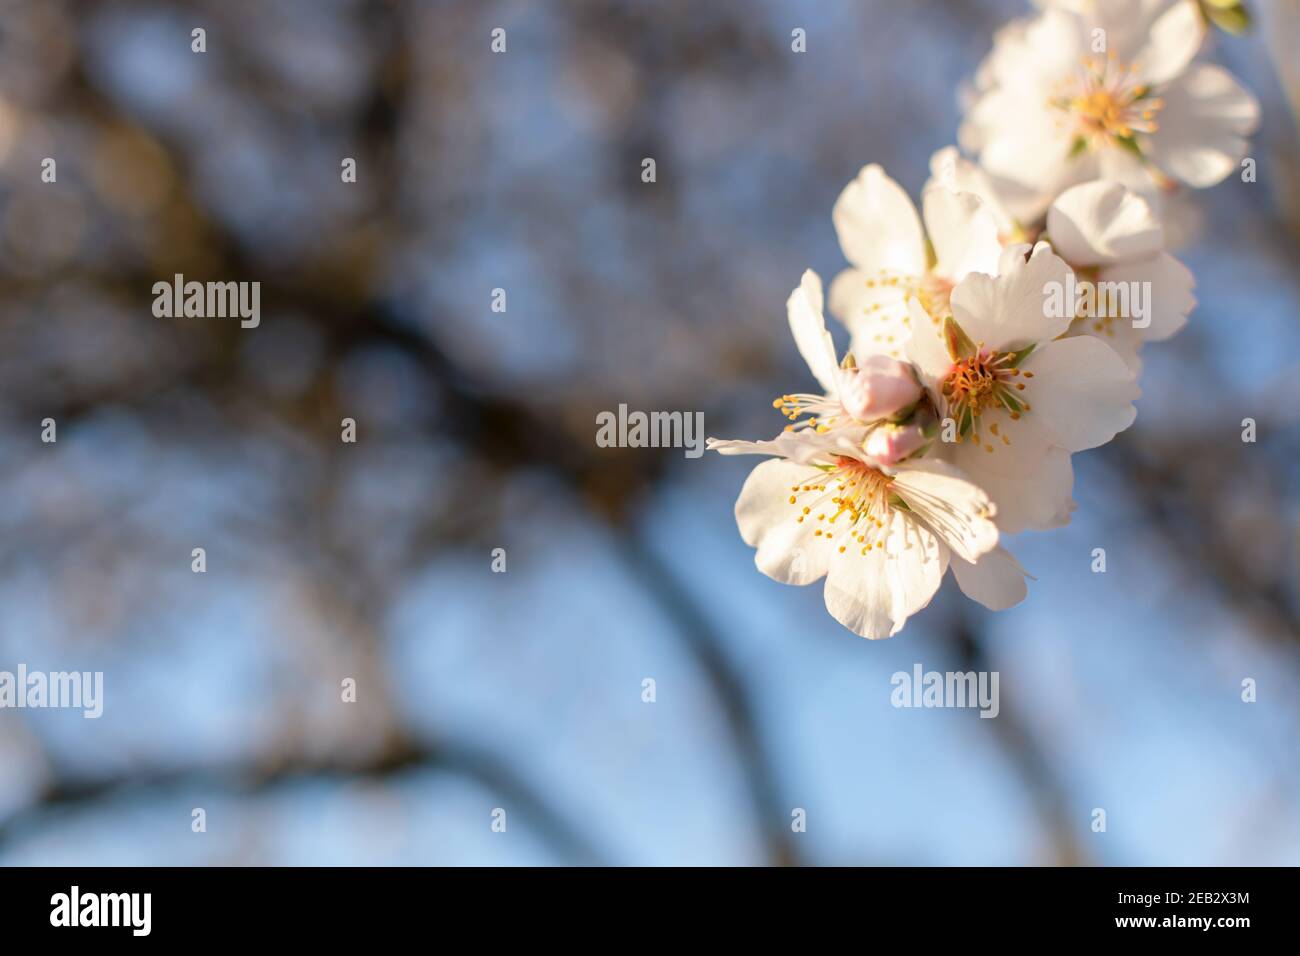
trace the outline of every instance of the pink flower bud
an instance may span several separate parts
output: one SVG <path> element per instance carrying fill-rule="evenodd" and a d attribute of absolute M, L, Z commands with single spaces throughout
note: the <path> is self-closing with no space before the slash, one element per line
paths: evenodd
<path fill-rule="evenodd" d="M 864 449 L 867 455 L 881 465 L 891 466 L 917 452 L 927 444 L 928 440 L 919 426 L 915 425 L 898 426 L 892 425 L 883 425 L 874 429 L 867 438 Z"/>
<path fill-rule="evenodd" d="M 869 357 L 859 366 L 839 369 L 839 397 L 844 410 L 852 417 L 860 421 L 873 421 L 890 416 L 918 400 L 922 392 L 909 365 L 878 353 Z"/>

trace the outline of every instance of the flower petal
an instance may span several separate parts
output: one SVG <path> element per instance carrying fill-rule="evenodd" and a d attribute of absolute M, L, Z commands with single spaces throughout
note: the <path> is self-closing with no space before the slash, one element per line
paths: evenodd
<path fill-rule="evenodd" d="M 1162 84 L 1182 73 L 1202 46 L 1206 33 L 1205 20 L 1194 0 L 1144 0 L 1145 5 L 1151 8 L 1144 19 L 1142 38 L 1146 41 L 1133 57 L 1132 65 L 1144 83 L 1151 84 Z M 1128 9 L 1122 13 L 1130 20 L 1133 16 L 1133 0 L 1121 0 Z"/>
<path fill-rule="evenodd" d="M 1033 249 L 1028 260 L 1024 257 L 1031 247 L 1023 244 L 1009 246 L 1003 251 L 996 279 L 978 272 L 970 274 L 953 291 L 951 301 L 954 318 L 972 340 L 995 350 L 1017 350 L 1030 344 L 1053 339 L 1067 329 L 1073 316 L 1074 303 L 1062 294 L 1062 316 L 1050 315 L 1047 306 L 1049 290 L 1055 285 L 1063 291 L 1070 268 L 1045 242 L 1040 242 Z"/>
<path fill-rule="evenodd" d="M 820 278 L 811 270 L 806 270 L 802 278 L 801 285 L 791 293 L 787 303 L 788 319 L 797 348 L 815 377 L 827 395 L 836 395 L 836 373 L 838 366 L 833 341 L 826 328 L 823 312 L 823 296 Z"/>
<path fill-rule="evenodd" d="M 1048 211 L 1047 228 L 1053 247 L 1069 263 L 1076 268 L 1110 264 L 1120 260 L 1152 256 L 1163 250 L 1163 230 L 1147 202 L 1120 184 L 1098 180 L 1072 187 L 1060 195 Z"/>
<path fill-rule="evenodd" d="M 953 556 L 950 565 L 960 588 L 965 595 L 991 610 L 998 611 L 1007 609 L 1020 603 L 1027 595 L 1026 572 L 1012 554 L 1003 547 L 999 547 L 981 557 L 977 563 L 964 562 L 958 555 Z"/>
<path fill-rule="evenodd" d="M 931 177 L 924 188 L 923 195 L 933 184 L 942 184 L 955 191 L 974 194 L 982 200 L 985 209 L 994 219 L 1000 237 L 1009 237 L 1017 231 L 1017 225 L 1006 209 L 993 181 L 981 167 L 960 155 L 956 147 L 950 146 L 937 151 L 931 156 L 930 165 Z"/>
<path fill-rule="evenodd" d="M 995 184 L 1008 212 L 1022 222 L 1029 223 L 1039 218 L 1055 196 L 1068 186 L 1094 177 L 1095 157 L 1092 153 L 1073 155 L 1073 129 L 1061 121 L 1059 112 L 1045 105 L 1047 87 L 1021 85 L 1008 88 L 1000 87 L 983 95 L 969 112 L 961 128 L 959 139 L 964 147 L 971 150 L 978 148 L 980 164 Z"/>
<path fill-rule="evenodd" d="M 992 519 L 995 509 L 985 491 L 970 482 L 948 463 L 933 459 L 919 459 L 899 466 L 892 485 L 894 493 L 906 503 L 916 517 L 941 538 L 955 554 L 968 561 L 974 561 L 998 545 L 998 528 Z"/>
<path fill-rule="evenodd" d="M 995 275 L 1001 251 L 997 223 L 980 198 L 972 193 L 959 193 L 939 183 L 927 188 L 923 195 L 923 210 L 925 225 L 936 254 L 935 274 L 957 283 L 972 271 Z"/>
<path fill-rule="evenodd" d="M 832 283 L 829 294 L 830 310 L 852 333 L 851 353 L 860 360 L 876 353 L 901 360 L 908 335 L 907 289 L 900 285 L 880 282 L 858 269 L 850 268 L 841 272 Z"/>
<path fill-rule="evenodd" d="M 1103 444 L 1133 423 L 1137 412 L 1132 403 L 1141 394 L 1132 372 L 1118 354 L 1099 339 L 1089 336 L 1077 336 L 1046 343 L 1033 352 L 1021 367 L 1033 372 L 1034 377 L 1025 395 L 1033 409 L 1025 417 L 1031 415 L 1050 431 L 1057 444 L 1069 451 L 1080 451 Z"/>
<path fill-rule="evenodd" d="M 875 163 L 862 168 L 857 178 L 845 187 L 833 208 L 833 221 L 845 258 L 856 267 L 873 274 L 885 270 L 913 277 L 923 276 L 927 265 L 923 231 L 915 207 L 905 191 Z"/>
<path fill-rule="evenodd" d="M 1168 339 L 1186 324 L 1187 317 L 1198 303 L 1194 294 L 1195 281 L 1192 273 L 1182 262 L 1167 253 L 1161 253 L 1153 258 L 1110 266 L 1099 273 L 1099 280 L 1129 283 L 1143 283 L 1148 292 L 1149 325 L 1139 329 L 1140 337 L 1147 342 Z"/>
<path fill-rule="evenodd" d="M 1165 104 L 1159 115 L 1159 129 L 1141 140 L 1144 153 L 1159 167 L 1191 186 L 1202 188 L 1218 183 L 1234 171 L 1247 150 L 1246 138 L 1258 124 L 1259 103 L 1228 71 L 1216 66 L 1199 63 L 1161 91 Z"/>
<path fill-rule="evenodd" d="M 850 547 L 843 554 L 833 550 L 824 593 L 826 607 L 835 619 L 858 635 L 872 639 L 889 637 L 901 630 L 908 617 L 928 604 L 939 587 L 948 562 L 948 549 L 928 530 L 901 511 L 891 511 L 883 548 L 871 548 L 864 554 Z"/>
<path fill-rule="evenodd" d="M 808 428 L 781 432 L 775 439 L 758 441 L 707 439 L 707 448 L 723 455 L 742 455 L 751 454 L 777 456 L 804 465 L 817 462 L 832 463 L 836 457 L 843 457 L 851 448 L 861 455 L 861 445 L 869 430 L 866 425 L 846 428 L 838 428 L 831 432 L 819 434 L 814 429 Z"/>
<path fill-rule="evenodd" d="M 909 316 L 911 332 L 906 344 L 906 355 L 916 368 L 923 385 L 932 390 L 937 389 L 937 383 L 947 375 L 953 364 L 943 340 L 941 322 L 925 310 L 917 299 L 913 298 L 908 301 Z"/>
<path fill-rule="evenodd" d="M 1012 459 L 1007 456 L 1008 448 L 1002 448 L 997 455 L 989 455 L 969 441 L 956 445 L 951 458 L 968 476 L 986 492 L 996 509 L 996 523 L 1002 534 L 1016 534 L 1026 530 L 1047 530 L 1068 524 L 1072 509 L 1073 470 L 1069 453 L 1061 448 L 1048 445 L 1033 453 L 1021 449 L 1022 442 L 1018 440 L 1010 447 L 1021 451 L 1019 457 Z M 1014 467 L 997 467 L 1013 461 Z"/>
<path fill-rule="evenodd" d="M 824 538 L 814 537 L 815 522 L 797 522 L 803 509 L 789 503 L 792 487 L 808 483 L 812 477 L 822 475 L 817 470 L 774 458 L 759 464 L 748 477 L 736 502 L 735 513 L 738 527 L 745 543 L 756 548 L 755 565 L 766 575 L 782 583 L 801 585 L 815 581 L 827 572 L 830 547 Z"/>

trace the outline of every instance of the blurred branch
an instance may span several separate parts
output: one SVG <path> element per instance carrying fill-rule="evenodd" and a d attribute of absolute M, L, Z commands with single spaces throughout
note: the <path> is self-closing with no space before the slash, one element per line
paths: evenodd
<path fill-rule="evenodd" d="M 1257 621 L 1257 631 L 1295 646 L 1300 644 L 1300 610 L 1281 573 L 1265 581 L 1241 559 L 1239 542 L 1228 533 L 1222 499 L 1208 501 L 1197 488 L 1209 488 L 1211 496 L 1219 496 L 1224 488 L 1251 486 L 1241 478 L 1251 466 L 1219 438 L 1200 446 L 1196 437 L 1165 439 L 1167 447 L 1152 449 L 1150 436 L 1141 444 L 1126 433 L 1119 436 L 1103 450 L 1103 456 L 1123 477 L 1123 482 L 1154 530 L 1168 543 L 1167 553 L 1228 604 Z M 1214 469 L 1215 477 L 1199 485 L 1189 481 L 1185 462 L 1195 461 L 1201 469 Z"/>
<path fill-rule="evenodd" d="M 1051 844 L 1054 864 L 1062 866 L 1086 865 L 1089 861 L 1085 852 L 1077 840 L 1066 787 L 1057 777 L 1056 771 L 1030 728 L 1029 715 L 1019 710 L 1013 695 L 1002 695 L 997 717 L 989 722 L 1000 737 L 1004 751 L 1015 767 L 1041 822 L 1044 832 Z M 965 598 L 958 598 L 958 606 L 948 637 L 958 652 L 964 670 L 987 671 L 995 669 L 973 622 L 970 609 L 961 606 Z"/>
<path fill-rule="evenodd" d="M 636 529 L 627 529 L 627 533 L 616 536 L 617 545 L 635 580 L 653 594 L 672 620 L 685 647 L 708 682 L 721 706 L 737 749 L 736 755 L 746 782 L 756 823 L 761 831 L 770 862 L 775 865 L 798 865 L 801 861 L 790 826 L 790 807 L 783 803 L 775 769 L 758 729 L 759 721 L 748 689 L 724 650 L 724 641 L 695 600 Z"/>
<path fill-rule="evenodd" d="M 117 797 L 151 791 L 222 791 L 241 796 L 258 796 L 310 780 L 354 779 L 391 782 L 412 771 L 435 770 L 467 778 L 497 795 L 503 807 L 532 823 L 543 841 L 549 845 L 560 859 L 582 864 L 600 864 L 600 855 L 581 832 L 566 821 L 565 815 L 505 762 L 488 751 L 459 744 L 434 746 L 396 735 L 389 740 L 384 750 L 372 759 L 354 763 L 317 762 L 293 759 L 266 766 L 246 768 L 189 767 L 137 770 L 82 780 L 67 779 L 48 788 L 36 802 L 0 821 L 0 848 L 13 840 L 19 832 L 39 826 L 45 816 L 59 810 L 83 809 L 107 803 Z"/>

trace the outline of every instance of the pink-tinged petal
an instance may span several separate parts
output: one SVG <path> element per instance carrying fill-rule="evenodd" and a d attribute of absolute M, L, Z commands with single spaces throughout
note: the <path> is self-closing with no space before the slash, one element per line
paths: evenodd
<path fill-rule="evenodd" d="M 1118 183 L 1094 181 L 1069 188 L 1056 200 L 1048 211 L 1047 228 L 1053 248 L 1074 268 L 1112 264 L 1117 261 L 1157 255 L 1163 248 L 1163 231 L 1150 206 L 1144 199 Z"/>
<path fill-rule="evenodd" d="M 914 424 L 906 425 L 883 424 L 873 429 L 866 438 L 864 451 L 868 459 L 877 466 L 892 467 L 927 446 L 931 441 L 920 426 Z"/>
<path fill-rule="evenodd" d="M 953 555 L 950 565 L 959 586 L 965 595 L 991 610 L 998 611 L 1007 609 L 1020 603 L 1027 595 L 1026 573 L 1015 557 L 1003 547 L 999 547 L 972 563 L 962 560 L 959 556 Z"/>
<path fill-rule="evenodd" d="M 833 209 L 833 222 L 844 254 L 850 263 L 871 274 L 886 270 L 912 277 L 923 276 L 927 265 L 923 231 L 915 207 L 905 191 L 876 164 L 864 166 L 856 178 L 842 192 Z"/>
<path fill-rule="evenodd" d="M 797 348 L 816 379 L 828 395 L 835 395 L 838 364 L 832 339 L 826 328 L 823 313 L 823 297 L 820 279 L 813 270 L 807 270 L 803 275 L 800 287 L 793 291 L 787 302 L 788 319 Z"/>
<path fill-rule="evenodd" d="M 1024 395 L 1033 409 L 1024 416 L 1031 416 L 1050 432 L 1057 444 L 1073 453 L 1101 445 L 1132 424 L 1137 413 L 1133 403 L 1140 391 L 1131 371 L 1120 356 L 1097 337 L 1079 336 L 1046 343 L 1029 356 L 1021 368 L 1033 372 L 1033 379 Z"/>
<path fill-rule="evenodd" d="M 839 370 L 839 396 L 843 408 L 853 418 L 862 422 L 872 422 L 891 416 L 917 401 L 921 394 L 921 388 L 909 365 L 884 355 L 867 356 L 858 366 Z"/>
<path fill-rule="evenodd" d="M 1217 66 L 1199 63 L 1161 91 L 1165 107 L 1158 113 L 1159 129 L 1141 140 L 1143 151 L 1158 167 L 1193 187 L 1202 188 L 1214 185 L 1235 171 L 1248 148 L 1246 137 L 1255 130 L 1259 115 L 1259 103 L 1231 74 Z"/>

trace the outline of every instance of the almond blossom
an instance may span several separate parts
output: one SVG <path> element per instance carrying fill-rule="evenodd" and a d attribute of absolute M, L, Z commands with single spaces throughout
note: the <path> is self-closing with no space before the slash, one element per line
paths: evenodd
<path fill-rule="evenodd" d="M 777 456 L 758 465 L 747 479 L 736 504 L 736 518 L 743 540 L 756 549 L 755 563 L 763 573 L 785 584 L 808 584 L 825 577 L 824 599 L 831 615 L 856 634 L 873 639 L 896 635 L 908 618 L 929 603 L 950 565 L 962 591 L 991 608 L 1001 609 L 1019 602 L 1025 595 L 1024 571 L 998 544 L 995 510 L 987 495 L 946 462 L 918 457 L 929 444 L 923 426 L 914 421 L 879 421 L 869 425 L 847 413 L 840 397 L 846 382 L 824 321 L 821 282 L 810 270 L 789 299 L 788 312 L 794 339 L 825 394 L 784 395 L 773 404 L 789 415 L 810 415 L 769 442 L 709 441 L 709 447 L 724 454 L 765 454 Z M 920 397 L 894 383 L 887 391 L 898 401 Z M 915 420 L 918 410 L 895 408 Z"/>
<path fill-rule="evenodd" d="M 1093 334 L 1103 337 L 1136 373 L 1140 367 L 1139 351 L 1143 342 L 1167 339 L 1182 328 L 1195 304 L 1193 275 L 1180 261 L 1166 251 L 1165 229 L 1148 201 L 1122 184 L 1098 180 L 1071 187 L 1057 197 L 1047 212 L 1043 233 L 1054 249 L 1075 271 L 1075 286 L 1082 294 L 1071 334 Z M 931 158 L 931 177 L 926 189 L 937 185 L 978 195 L 987 214 L 998 224 L 1000 239 L 1007 246 L 1030 234 L 1012 217 L 985 171 L 949 147 L 936 152 Z M 1135 312 L 1129 293 L 1142 299 L 1141 315 Z M 1116 291 L 1123 293 L 1125 308 L 1113 308 Z"/>
<path fill-rule="evenodd" d="M 1065 288 L 1072 276 L 1069 266 L 1043 241 L 1036 245 L 1014 244 L 1003 250 L 996 277 L 973 272 L 951 294 L 951 313 L 938 328 L 912 299 L 913 331 L 907 351 L 948 430 L 942 453 L 991 496 L 998 508 L 1003 531 L 1053 527 L 1066 522 L 1071 508 L 1072 471 L 1068 454 L 1100 445 L 1131 424 L 1136 413 L 1132 403 L 1140 393 L 1131 370 L 1111 347 L 1094 337 L 1061 338 L 1073 322 L 1073 302 L 1066 301 L 1059 316 L 1044 306 L 1050 289 Z"/>
<path fill-rule="evenodd" d="M 1185 265 L 1164 250 L 1163 229 L 1147 202 L 1121 184 L 1098 181 L 1071 187 L 1055 200 L 1047 215 L 1047 232 L 1054 250 L 1073 268 L 1082 292 L 1093 291 L 1087 311 L 1079 310 L 1070 332 L 1100 336 L 1115 349 L 1135 373 L 1140 368 L 1139 351 L 1143 342 L 1167 339 L 1182 328 L 1195 305 L 1194 278 Z M 1123 296 L 1128 308 L 1114 308 L 1115 291 L 1132 294 Z M 1140 309 L 1135 302 L 1139 296 L 1144 301 Z"/>
<path fill-rule="evenodd" d="M 843 253 L 852 266 L 838 275 L 830 287 L 830 309 L 852 332 L 851 351 L 860 359 L 874 352 L 898 359 L 903 356 L 912 321 L 907 308 L 908 299 L 916 296 L 931 315 L 945 315 L 951 288 L 972 271 L 994 272 L 1000 251 L 998 224 L 982 209 L 978 198 L 945 188 L 927 189 L 922 200 L 925 227 L 907 193 L 877 165 L 867 165 L 842 192 L 835 205 L 832 218 Z M 927 246 L 927 234 L 935 256 L 931 262 Z"/>
<path fill-rule="evenodd" d="M 1197 188 L 1215 185 L 1236 168 L 1258 119 L 1258 103 L 1230 74 L 1218 66 L 1192 62 L 1204 40 L 1206 24 L 1194 0 L 1098 0 L 1074 7 L 1050 6 L 1017 29 L 1002 30 L 979 76 L 980 91 L 959 134 L 963 147 L 977 156 L 1007 200 L 1010 211 L 1024 223 L 1038 218 L 1065 187 L 1092 179 L 1108 179 L 1147 194 L 1178 181 Z"/>
<path fill-rule="evenodd" d="M 791 332 L 819 387 L 772 402 L 790 422 L 771 441 L 708 441 L 720 453 L 770 456 L 749 474 L 735 506 L 737 524 L 761 571 L 782 583 L 807 584 L 825 578 L 825 606 L 843 625 L 868 638 L 890 637 L 931 600 L 950 566 L 963 593 L 992 609 L 1008 608 L 1025 598 L 1027 574 L 1000 543 L 1000 535 L 1062 526 L 1074 511 L 1072 455 L 1108 441 L 1134 421 L 1141 346 L 1179 331 L 1195 304 L 1192 274 L 1167 251 L 1159 197 L 1175 185 L 1209 186 L 1231 173 L 1257 120 L 1257 103 L 1225 70 L 1194 62 L 1206 24 L 1195 0 L 1038 0 L 1039 15 L 1004 26 L 979 71 L 961 140 L 980 162 L 967 161 L 952 147 L 934 153 L 919 212 L 903 189 L 876 165 L 865 166 L 834 203 L 833 224 L 849 266 L 832 283 L 829 305 L 851 332 L 851 347 L 841 363 L 825 325 L 821 282 L 810 270 L 786 303 Z"/>

